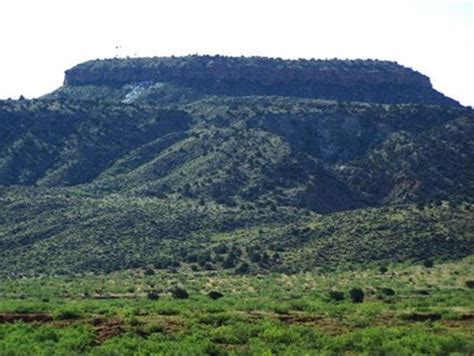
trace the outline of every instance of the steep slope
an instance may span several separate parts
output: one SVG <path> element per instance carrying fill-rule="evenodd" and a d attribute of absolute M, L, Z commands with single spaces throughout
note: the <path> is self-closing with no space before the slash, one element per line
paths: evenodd
<path fill-rule="evenodd" d="M 196 131 L 189 137 L 159 152 L 150 161 L 144 158 L 150 147 L 140 148 L 124 156 L 94 182 L 93 187 L 98 190 L 129 191 L 135 194 L 151 196 L 165 196 L 177 191 L 186 197 L 212 200 L 232 206 L 243 202 L 275 206 L 280 205 L 303 207 L 322 212 L 354 208 L 360 205 L 346 186 L 314 159 L 302 153 L 293 152 L 292 147 L 277 136 L 264 131 L 251 129 L 245 130 L 231 127 L 227 129 L 208 129 L 204 131 Z"/>
<path fill-rule="evenodd" d="M 472 111 L 462 108 L 433 106 L 344 103 L 277 97 L 226 98 L 213 97 L 172 109 L 156 106 L 64 101 L 4 102 L 0 105 L 0 122 L 4 128 L 0 149 L 0 185 L 14 185 L 60 187 L 87 184 L 89 192 L 104 194 L 123 192 L 145 196 L 165 197 L 173 194 L 231 205 L 250 203 L 300 207 L 319 212 L 340 211 L 387 202 L 422 201 L 438 198 L 447 199 L 462 194 L 462 198 L 472 198 L 473 190 L 469 188 L 472 175 Z M 407 194 L 391 192 L 404 176 L 409 180 L 425 176 L 427 180 L 415 194 Z M 412 140 L 414 144 L 400 143 L 401 138 Z M 402 167 L 412 165 L 405 173 Z"/>
<path fill-rule="evenodd" d="M 429 78 L 415 71 L 392 62 L 367 60 L 287 60 L 271 58 L 253 57 L 193 56 L 180 57 L 132 58 L 89 61 L 76 66 L 67 71 L 63 88 L 51 94 L 50 98 L 72 98 L 114 100 L 129 103 L 134 101 L 173 102 L 196 99 L 208 95 L 242 96 L 251 95 L 272 95 L 354 101 L 389 103 L 417 103 L 447 105 L 459 105 L 456 101 L 446 97 L 432 88 Z"/>
<path fill-rule="evenodd" d="M 415 201 L 428 201 L 446 199 L 462 201 L 468 199 L 473 199 L 474 183 L 474 119 L 466 117 L 462 117 L 430 129 L 417 136 L 405 131 L 401 131 L 393 134 L 379 147 L 370 151 L 365 155 L 350 162 L 339 165 L 336 169 L 340 177 L 358 192 L 362 192 L 369 200 L 379 203 L 395 203 Z"/>
<path fill-rule="evenodd" d="M 30 102 L 0 102 L 0 124 L 2 128 L 0 132 L 0 185 L 24 185 L 67 186 L 90 182 L 104 169 L 127 151 L 173 132 L 186 130 L 190 123 L 190 116 L 181 111 L 164 110 L 154 107 L 141 107 L 86 103 L 32 101 Z"/>

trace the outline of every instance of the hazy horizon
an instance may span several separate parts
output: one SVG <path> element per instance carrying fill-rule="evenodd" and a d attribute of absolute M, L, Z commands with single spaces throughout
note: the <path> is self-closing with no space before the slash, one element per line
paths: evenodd
<path fill-rule="evenodd" d="M 473 2 L 464 0 L 434 1 L 419 0 L 407 1 L 303 1 L 229 1 L 225 3 L 211 0 L 196 2 L 182 0 L 155 2 L 146 0 L 93 2 L 92 0 L 63 2 L 50 0 L 42 1 L 19 0 L 0 5 L 0 30 L 3 35 L 1 47 L 4 54 L 0 61 L 0 98 L 16 98 L 21 95 L 31 98 L 46 94 L 63 84 L 64 71 L 77 64 L 88 60 L 118 57 L 178 56 L 191 54 L 210 55 L 279 57 L 288 59 L 307 58 L 374 59 L 394 61 L 429 76 L 435 89 L 465 105 L 474 105 L 474 94 L 471 83 L 474 78 L 473 61 Z"/>

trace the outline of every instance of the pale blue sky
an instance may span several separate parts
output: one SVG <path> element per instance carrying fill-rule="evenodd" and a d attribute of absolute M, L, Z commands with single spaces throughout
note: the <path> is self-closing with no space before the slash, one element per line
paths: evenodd
<path fill-rule="evenodd" d="M 1 0 L 0 5 L 0 98 L 17 97 L 22 94 L 28 97 L 36 97 L 53 90 L 62 84 L 64 70 L 82 61 L 90 59 L 123 56 L 183 55 L 189 54 L 259 55 L 289 58 L 373 58 L 395 60 L 404 65 L 429 75 L 435 88 L 467 105 L 474 105 L 474 77 L 473 0 L 324 0 L 193 0 Z"/>

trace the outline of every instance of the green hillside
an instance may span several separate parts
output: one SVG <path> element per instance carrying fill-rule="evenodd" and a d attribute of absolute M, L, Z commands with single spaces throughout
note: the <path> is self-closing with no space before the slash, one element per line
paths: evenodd
<path fill-rule="evenodd" d="M 429 259 L 454 260 L 474 253 L 472 202 L 474 197 L 474 112 L 437 93 L 424 75 L 389 61 L 284 61 L 271 58 L 188 57 L 93 61 L 81 64 L 66 72 L 65 86 L 39 100 L 0 101 L 0 268 L 2 275 L 29 275 L 59 273 L 106 272 L 134 268 L 174 269 L 183 271 L 226 270 L 237 273 L 284 272 L 340 268 L 394 262 L 422 262 Z"/>

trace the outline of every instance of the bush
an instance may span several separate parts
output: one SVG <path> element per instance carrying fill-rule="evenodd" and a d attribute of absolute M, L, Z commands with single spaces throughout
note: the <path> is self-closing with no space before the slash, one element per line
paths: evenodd
<path fill-rule="evenodd" d="M 468 280 L 464 282 L 466 283 L 465 284 L 468 288 L 473 289 L 474 289 L 474 280 Z"/>
<path fill-rule="evenodd" d="M 228 252 L 228 247 L 224 244 L 220 243 L 222 244 L 220 244 L 214 248 L 214 252 L 217 254 L 223 254 Z"/>
<path fill-rule="evenodd" d="M 238 274 L 245 274 L 249 272 L 249 267 L 248 263 L 244 262 L 237 268 L 235 272 Z"/>
<path fill-rule="evenodd" d="M 204 268 L 208 271 L 210 271 L 215 270 L 214 266 L 210 263 L 206 263 L 204 266 Z"/>
<path fill-rule="evenodd" d="M 158 293 L 154 292 L 150 292 L 147 294 L 147 298 L 150 300 L 158 300 L 159 298 L 159 297 Z"/>
<path fill-rule="evenodd" d="M 57 311 L 54 316 L 54 319 L 59 320 L 69 320 L 76 319 L 80 317 L 80 313 L 78 311 L 70 309 L 62 309 L 58 311 Z"/>
<path fill-rule="evenodd" d="M 362 303 L 364 299 L 364 292 L 359 288 L 352 288 L 349 292 L 351 299 L 353 303 Z"/>
<path fill-rule="evenodd" d="M 171 291 L 173 298 L 178 299 L 185 299 L 189 298 L 189 295 L 187 291 L 181 288 L 176 288 Z"/>
<path fill-rule="evenodd" d="M 233 253 L 229 253 L 227 257 L 222 264 L 222 267 L 225 269 L 229 269 L 235 267 L 235 263 L 236 257 Z"/>
<path fill-rule="evenodd" d="M 199 266 L 195 264 L 191 264 L 190 266 L 191 270 L 195 272 L 198 271 L 199 271 Z"/>
<path fill-rule="evenodd" d="M 434 262 L 431 260 L 426 260 L 423 262 L 423 266 L 427 268 L 432 268 L 434 266 Z"/>
<path fill-rule="evenodd" d="M 189 263 L 194 263 L 198 261 L 198 256 L 195 254 L 190 254 L 186 257 L 186 261 Z"/>
<path fill-rule="evenodd" d="M 257 263 L 258 262 L 261 260 L 261 255 L 257 252 L 251 252 L 250 254 L 250 258 L 251 262 Z"/>
<path fill-rule="evenodd" d="M 223 297 L 223 294 L 219 292 L 215 291 L 211 291 L 208 295 L 211 299 L 215 300 L 219 299 Z"/>
<path fill-rule="evenodd" d="M 329 295 L 330 300 L 339 301 L 345 300 L 344 299 L 344 293 L 339 291 L 331 291 L 330 290 Z"/>
<path fill-rule="evenodd" d="M 141 323 L 138 319 L 134 318 L 132 318 L 129 320 L 129 324 L 132 326 L 137 326 L 141 324 Z"/>
<path fill-rule="evenodd" d="M 388 270 L 389 269 L 385 266 L 381 266 L 379 267 L 379 271 L 381 274 L 385 274 Z"/>
<path fill-rule="evenodd" d="M 381 288 L 381 292 L 385 295 L 390 296 L 392 296 L 396 294 L 394 290 L 390 288 Z"/>
<path fill-rule="evenodd" d="M 146 268 L 143 273 L 144 273 L 144 275 L 148 276 L 153 275 L 155 274 L 154 270 L 150 268 Z"/>

